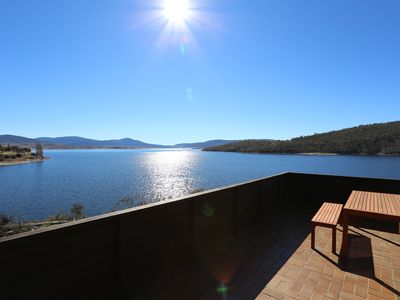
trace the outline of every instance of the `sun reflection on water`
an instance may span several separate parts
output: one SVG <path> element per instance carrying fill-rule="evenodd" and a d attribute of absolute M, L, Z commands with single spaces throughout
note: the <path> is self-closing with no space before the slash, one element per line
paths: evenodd
<path fill-rule="evenodd" d="M 197 163 L 197 157 L 193 152 L 185 150 L 173 150 L 169 151 L 163 151 L 146 153 L 143 163 L 152 181 L 148 185 L 151 190 L 150 193 L 152 196 L 152 202 L 183 196 L 192 193 L 196 188 L 192 173 Z"/>

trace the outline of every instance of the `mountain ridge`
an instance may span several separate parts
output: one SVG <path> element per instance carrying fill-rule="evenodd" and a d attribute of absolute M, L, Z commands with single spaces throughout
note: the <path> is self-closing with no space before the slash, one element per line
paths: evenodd
<path fill-rule="evenodd" d="M 287 154 L 306 153 L 315 154 L 315 153 L 354 154 L 379 155 L 400 155 L 400 121 L 378 123 L 363 125 L 306 136 L 302 136 L 286 140 L 256 140 L 252 139 L 248 140 L 229 140 L 215 139 L 202 142 L 186 143 L 181 143 L 173 145 L 163 145 L 146 143 L 141 141 L 128 138 L 105 140 L 97 140 L 74 136 L 58 137 L 54 138 L 46 137 L 41 137 L 34 139 L 25 137 L 6 134 L 7 135 L 0 135 L 0 144 L 5 144 L 29 146 L 33 146 L 37 143 L 41 143 L 45 149 L 105 148 L 200 148 L 206 151 L 225 151 L 229 152 Z"/>
<path fill-rule="evenodd" d="M 183 143 L 175 144 L 174 147 L 179 148 L 198 148 L 211 147 L 223 145 L 229 143 L 233 143 L 239 141 L 237 140 L 230 140 L 216 139 L 212 139 L 214 140 L 210 140 L 203 142 Z"/>
<path fill-rule="evenodd" d="M 57 138 L 42 137 L 36 138 L 37 141 L 44 144 L 51 144 L 68 146 L 73 147 L 127 147 L 150 148 L 162 148 L 166 147 L 162 145 L 152 144 L 146 143 L 141 141 L 128 138 L 108 140 L 98 140 L 80 137 L 78 136 L 66 136 L 64 137 L 55 137 Z"/>
<path fill-rule="evenodd" d="M 181 143 L 173 145 L 165 145 L 146 143 L 139 140 L 128 138 L 105 140 L 98 140 L 80 137 L 81 136 L 71 136 L 57 137 L 53 138 L 49 137 L 27 138 L 27 137 L 5 134 L 7 135 L 0 135 L 0 144 L 22 145 L 27 146 L 33 146 L 37 143 L 41 143 L 44 147 L 44 148 L 51 149 L 96 148 L 200 148 L 223 145 L 224 144 L 233 142 L 236 140 L 222 140 L 220 139 L 201 142 L 189 143 Z"/>

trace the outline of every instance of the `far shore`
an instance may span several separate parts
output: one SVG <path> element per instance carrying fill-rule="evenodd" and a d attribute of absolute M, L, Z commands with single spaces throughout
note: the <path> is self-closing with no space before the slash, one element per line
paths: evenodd
<path fill-rule="evenodd" d="M 331 156 L 340 155 L 337 153 L 327 153 L 319 152 L 315 152 L 313 153 L 299 153 L 297 154 L 304 155 L 309 155 L 313 156 L 311 155 L 320 156 Z"/>
<path fill-rule="evenodd" d="M 6 166 L 20 164 L 33 163 L 37 162 L 41 162 L 46 160 L 49 158 L 36 158 L 34 159 L 21 160 L 9 161 L 2 161 L 0 162 L 0 166 Z"/>

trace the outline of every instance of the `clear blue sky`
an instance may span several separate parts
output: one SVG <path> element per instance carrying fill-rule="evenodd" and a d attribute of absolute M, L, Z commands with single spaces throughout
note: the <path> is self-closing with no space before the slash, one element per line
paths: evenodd
<path fill-rule="evenodd" d="M 400 120 L 400 0 L 394 0 L 257 0 L 192 0 L 190 14 L 184 26 L 171 25 L 158 7 L 164 3 L 150 0 L 10 0 L 0 2 L 0 134 L 13 134 L 31 137 L 76 135 L 100 139 L 128 137 L 154 143 L 170 144 L 211 139 L 277 138 L 283 139 L 362 124 Z M 158 14 L 158 21 L 146 22 Z"/>

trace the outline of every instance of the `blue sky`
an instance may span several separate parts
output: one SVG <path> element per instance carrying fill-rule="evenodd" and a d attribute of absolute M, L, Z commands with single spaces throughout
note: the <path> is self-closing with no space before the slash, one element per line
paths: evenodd
<path fill-rule="evenodd" d="M 147 142 L 168 144 L 222 138 L 226 139 L 269 138 L 284 139 L 362 124 L 400 120 L 400 0 L 366 0 L 253 0 L 191 0 L 191 11 L 184 24 L 170 24 L 161 11 L 162 1 L 142 0 L 71 0 L 65 1 L 43 0 L 0 1 L 0 132 L 31 137 L 76 135 L 101 139 L 129 137 Z M 155 22 L 149 22 L 154 15 L 161 17 Z"/>

